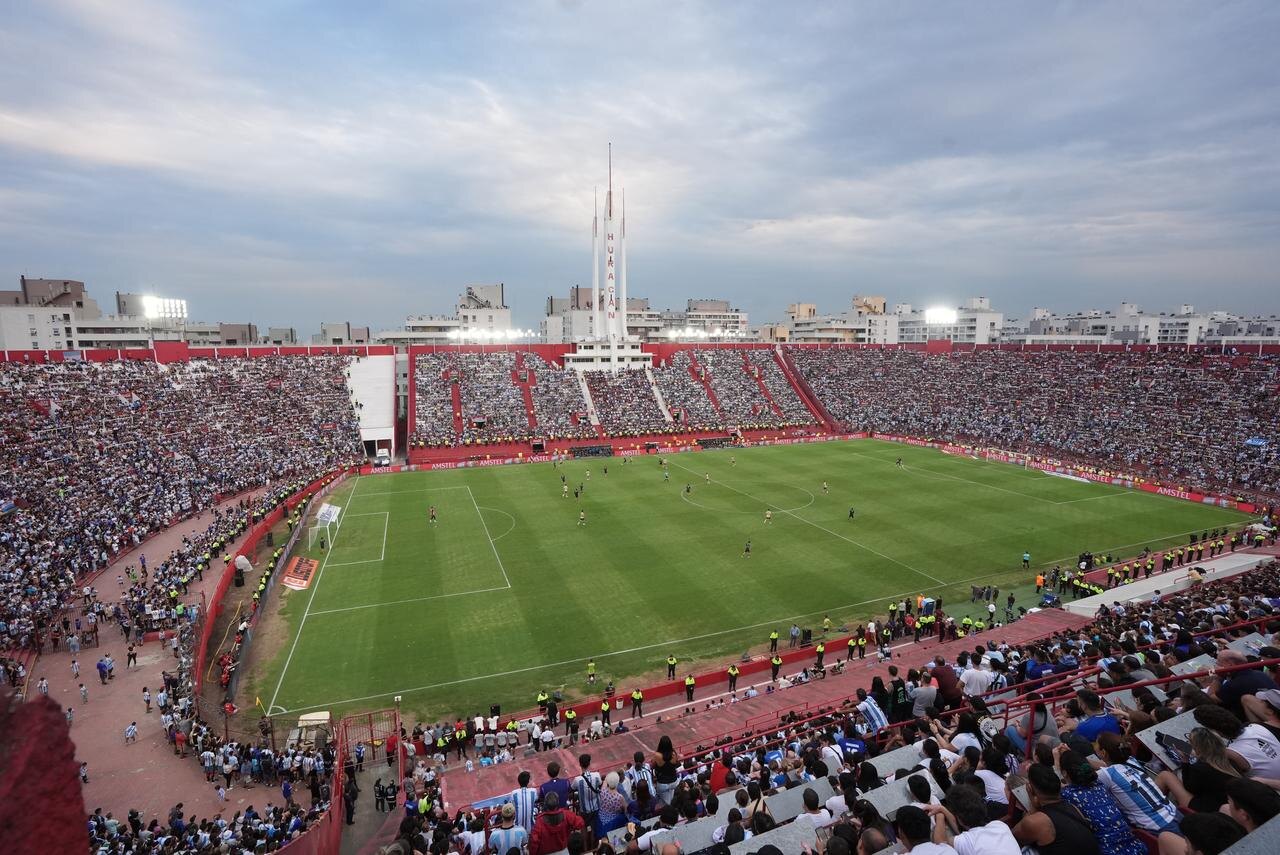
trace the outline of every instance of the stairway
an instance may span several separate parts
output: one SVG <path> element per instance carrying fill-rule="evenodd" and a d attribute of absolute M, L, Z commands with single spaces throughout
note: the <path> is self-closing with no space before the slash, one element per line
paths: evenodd
<path fill-rule="evenodd" d="M 701 368 L 696 359 L 695 352 L 691 349 L 688 353 L 690 361 L 690 373 L 694 380 L 702 385 L 715 411 L 720 422 L 724 423 L 724 413 L 716 395 L 708 380 L 703 377 Z"/>
<path fill-rule="evenodd" d="M 454 431 L 455 439 L 461 437 L 463 430 L 462 403 L 460 389 L 460 383 L 450 383 L 453 412 Z"/>
<path fill-rule="evenodd" d="M 528 424 L 530 428 L 537 428 L 537 420 L 532 397 L 532 386 L 537 381 L 532 371 L 528 371 L 528 382 L 517 384 L 520 388 L 526 412 Z M 517 369 L 517 376 L 519 375 L 520 369 Z"/>
<path fill-rule="evenodd" d="M 654 376 L 650 367 L 647 366 L 643 369 L 649 385 L 657 404 L 667 423 L 673 423 L 674 419 L 668 406 L 659 389 Z"/>
<path fill-rule="evenodd" d="M 810 411 L 827 430 L 834 432 L 840 432 L 843 428 L 832 416 L 814 392 L 799 370 L 795 366 L 789 353 L 780 345 L 774 345 L 774 356 L 787 379 Z"/>
<path fill-rule="evenodd" d="M 584 372 L 578 371 L 577 375 L 584 401 L 587 407 L 587 412 L 590 423 L 597 428 L 598 435 L 603 436 L 601 426 Z"/>
<path fill-rule="evenodd" d="M 773 398 L 767 387 L 759 373 L 754 368 L 748 357 L 748 351 L 742 351 L 743 366 L 743 370 L 747 372 L 755 381 L 762 395 L 774 413 L 780 418 L 785 418 L 784 414 Z"/>

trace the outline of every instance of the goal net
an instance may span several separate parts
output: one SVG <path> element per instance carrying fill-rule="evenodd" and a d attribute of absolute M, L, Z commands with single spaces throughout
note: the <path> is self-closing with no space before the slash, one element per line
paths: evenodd
<path fill-rule="evenodd" d="M 314 524 L 308 528 L 308 550 L 314 550 L 318 545 L 322 548 L 327 548 L 333 541 L 333 535 L 338 528 L 342 509 L 335 505 L 325 503 L 320 506 L 317 512 Z"/>

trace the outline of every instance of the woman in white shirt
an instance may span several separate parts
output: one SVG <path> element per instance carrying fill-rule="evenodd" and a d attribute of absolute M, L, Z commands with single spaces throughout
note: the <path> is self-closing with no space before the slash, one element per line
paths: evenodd
<path fill-rule="evenodd" d="M 987 748 L 982 753 L 975 775 L 984 785 L 989 818 L 993 820 L 1000 819 L 1007 815 L 1009 806 L 1005 780 L 1008 771 L 1004 754 L 996 748 Z"/>
<path fill-rule="evenodd" d="M 1221 735 L 1228 743 L 1228 757 L 1236 768 L 1249 777 L 1275 780 L 1280 779 L 1280 741 L 1266 728 L 1257 724 L 1246 724 L 1224 707 L 1213 704 L 1197 707 L 1194 712 L 1194 717 L 1198 723 Z"/>

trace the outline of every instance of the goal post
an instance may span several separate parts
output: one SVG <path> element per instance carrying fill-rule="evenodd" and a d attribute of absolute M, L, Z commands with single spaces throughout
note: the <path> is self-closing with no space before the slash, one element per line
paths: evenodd
<path fill-rule="evenodd" d="M 325 503 L 320 506 L 317 512 L 314 524 L 308 528 L 308 549 L 312 551 L 323 536 L 326 547 L 333 543 L 333 536 L 340 524 L 342 508 L 333 504 Z"/>
<path fill-rule="evenodd" d="M 332 543 L 332 527 L 328 524 L 316 524 L 307 529 L 308 541 L 307 547 L 309 551 L 314 550 L 323 536 L 327 548 L 328 545 Z"/>

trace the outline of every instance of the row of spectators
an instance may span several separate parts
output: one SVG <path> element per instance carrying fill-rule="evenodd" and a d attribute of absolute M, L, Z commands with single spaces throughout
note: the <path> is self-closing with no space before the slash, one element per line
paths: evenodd
<path fill-rule="evenodd" d="M 576 372 L 556 368 L 537 354 L 526 354 L 524 358 L 525 365 L 532 371 L 534 381 L 531 392 L 537 425 L 538 435 L 552 439 L 566 439 L 596 437 L 596 432 L 589 419 L 580 381 Z"/>
<path fill-rule="evenodd" d="M 420 354 L 415 358 L 414 375 L 414 432 L 411 440 L 416 444 L 431 446 L 446 446 L 454 444 L 457 438 L 455 427 L 455 411 L 452 395 L 452 381 L 449 372 L 452 362 L 451 355 L 447 353 Z"/>
<path fill-rule="evenodd" d="M 244 500 L 231 512 L 217 514 L 206 531 L 193 539 L 187 539 L 157 565 L 129 565 L 122 576 L 132 582 L 115 604 L 102 602 L 106 593 L 88 587 L 75 607 L 76 620 L 95 615 L 97 632 L 116 632 L 139 641 L 149 613 L 163 617 L 175 658 L 173 670 L 163 672 L 163 683 L 153 695 L 160 726 L 173 753 L 201 766 L 207 782 L 224 790 L 259 785 L 280 786 L 280 803 L 268 800 L 260 815 L 251 807 L 229 819 L 221 814 L 203 819 L 185 816 L 183 804 L 174 805 L 165 819 L 148 819 L 131 809 L 126 822 L 116 821 L 112 813 L 96 807 L 89 824 L 92 852 L 145 854 L 232 851 L 236 845 L 250 851 L 275 851 L 303 832 L 328 810 L 334 761 L 332 743 L 323 749 L 293 743 L 274 751 L 266 727 L 257 741 L 247 742 L 228 738 L 219 723 L 207 721 L 195 696 L 196 609 L 182 603 L 189 584 L 202 577 L 206 569 L 223 566 L 224 549 L 253 521 L 260 520 L 304 484 L 297 481 L 268 491 L 253 501 Z M 246 617 L 226 652 L 218 658 L 219 684 L 224 690 L 238 665 Z M 270 561 L 255 569 L 266 580 L 284 550 L 277 548 Z M 134 722 L 123 730 L 126 743 L 137 738 L 138 723 Z M 217 712 L 234 713 L 235 709 L 227 702 Z M 260 583 L 249 613 L 256 613 Z"/>
<path fill-rule="evenodd" d="M 652 369 L 653 384 L 644 371 L 586 371 L 586 381 L 597 417 L 608 436 L 632 436 L 733 427 L 756 429 L 811 425 L 816 421 L 770 350 L 689 349 L 677 352 L 666 365 Z M 517 371 L 516 353 L 439 352 L 415 357 L 415 426 L 412 441 L 417 446 L 439 447 L 466 444 L 525 441 L 536 435 L 552 439 L 585 438 L 597 435 L 587 416 L 588 408 L 576 370 L 556 367 L 534 352 L 520 354 L 527 374 Z M 527 381 L 537 426 L 530 429 L 521 386 Z M 674 423 L 665 417 L 656 395 L 661 395 L 675 419 Z M 462 409 L 455 413 L 452 384 L 457 383 Z M 455 415 L 461 419 L 461 431 L 455 429 Z"/>
<path fill-rule="evenodd" d="M 125 821 L 117 820 L 113 813 L 97 808 L 89 819 L 90 852 L 100 855 L 143 855 L 276 851 L 304 833 L 328 811 L 332 798 L 331 786 L 336 760 L 331 742 L 321 749 L 293 744 L 274 752 L 265 740 L 255 745 L 223 740 L 214 729 L 190 715 L 182 714 L 171 700 L 159 709 L 168 741 L 180 756 L 188 757 L 201 766 L 207 782 L 219 789 L 221 795 L 238 787 L 278 787 L 278 798 L 268 790 L 263 793 L 261 812 L 252 804 L 228 818 L 222 813 L 204 818 L 186 815 L 183 802 L 173 805 L 165 819 L 143 817 L 138 810 L 130 810 Z M 350 811 L 358 794 L 353 766 L 345 771 L 344 797 Z"/>
<path fill-rule="evenodd" d="M 711 400 L 706 388 L 694 369 L 690 351 L 683 350 L 675 353 L 664 366 L 653 368 L 654 378 L 662 395 L 674 417 L 678 411 L 681 415 L 677 421 L 685 427 L 697 430 L 710 430 L 724 426 L 724 418 Z"/>
<path fill-rule="evenodd" d="M 832 348 L 792 350 L 791 355 L 798 370 L 833 417 L 853 430 L 876 430 L 1094 461 L 1114 471 L 1149 475 L 1158 480 L 1243 495 L 1280 493 L 1280 357 L 1273 355 L 1230 356 L 1180 352 L 1027 352 L 990 350 L 941 354 L 892 349 Z"/>
<path fill-rule="evenodd" d="M 584 375 L 595 409 L 596 416 L 609 436 L 629 436 L 672 431 L 675 426 L 666 419 L 657 401 L 645 372 L 637 370 L 616 371 L 585 371 Z"/>
<path fill-rule="evenodd" d="M 715 826 L 711 852 L 755 835 L 763 847 L 776 823 L 769 815 L 769 795 L 802 786 L 804 808 L 795 820 L 831 830 L 826 851 L 875 853 L 892 844 L 906 849 L 932 839 L 961 853 L 1005 853 L 1069 842 L 1084 853 L 1143 853 L 1142 833 L 1158 835 L 1160 852 L 1215 854 L 1280 813 L 1280 691 L 1270 670 L 1256 669 L 1166 685 L 1162 693 L 1136 687 L 1133 708 L 1102 705 L 1098 691 L 1173 675 L 1170 667 L 1207 652 L 1219 667 L 1248 663 L 1250 655 L 1227 648 L 1228 642 L 1254 631 L 1235 624 L 1275 616 L 1265 630 L 1270 645 L 1280 645 L 1280 600 L 1269 596 L 1280 584 L 1280 564 L 1273 562 L 1257 570 L 1152 602 L 1110 606 L 1089 626 L 1024 645 L 1006 645 L 990 634 L 950 662 L 938 657 L 911 669 L 892 666 L 888 683 L 878 677 L 838 707 L 786 716 L 776 725 L 680 756 L 665 736 L 652 756 L 639 753 L 625 768 L 596 770 L 584 755 L 580 774 L 563 778 L 558 764 L 549 765 L 547 780 L 536 787 L 524 772 L 502 810 L 478 819 L 493 852 L 505 853 L 513 840 L 532 855 L 568 847 L 572 851 L 659 850 L 666 831 L 699 822 Z M 1189 710 L 1198 724 L 1191 743 L 1198 762 L 1168 770 L 1137 734 Z M 1017 715 L 1005 726 L 998 701 L 1043 688 L 1046 679 L 1065 681 L 1051 693 L 1058 707 Z M 905 780 L 906 790 L 882 816 L 866 794 Z M 1061 809 L 1077 811 L 1077 835 L 1053 813 Z M 1280 658 L 1280 647 L 1263 644 L 1251 658 Z M 1103 673 L 1067 687 L 1071 677 L 1097 665 Z M 620 840 L 617 833 L 630 821 L 638 826 Z M 891 767 L 875 761 L 896 750 Z"/>
<path fill-rule="evenodd" d="M 0 520 L 0 635 L 8 646 L 28 646 L 44 635 L 51 619 L 78 590 L 77 580 L 107 565 L 122 551 L 138 546 L 151 534 L 212 505 L 216 499 L 271 484 L 299 480 L 362 459 L 356 415 L 346 385 L 347 356 L 273 357 L 254 359 L 201 360 L 163 365 L 139 361 L 1 364 L 0 373 L 0 506 L 13 506 Z"/>

